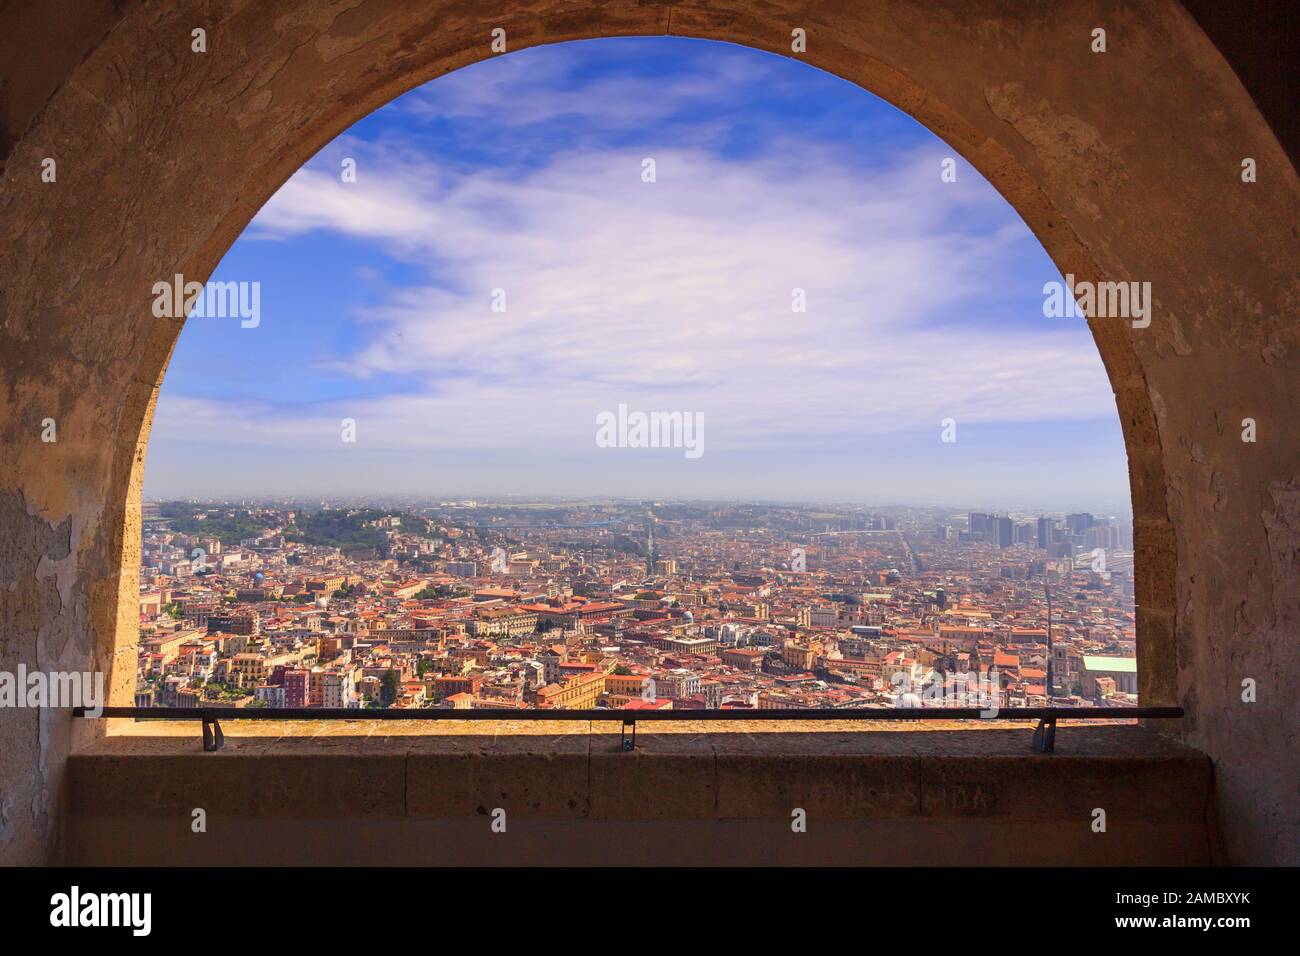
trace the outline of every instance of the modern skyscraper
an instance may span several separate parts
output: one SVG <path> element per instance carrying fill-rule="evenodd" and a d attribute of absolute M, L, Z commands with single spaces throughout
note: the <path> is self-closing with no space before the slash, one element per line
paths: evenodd
<path fill-rule="evenodd" d="M 1090 513 L 1077 513 L 1068 515 L 1066 520 L 1067 526 L 1073 534 L 1081 535 L 1089 528 L 1095 524 L 1095 520 Z"/>
<path fill-rule="evenodd" d="M 1011 546 L 1014 541 L 1014 526 L 1011 517 L 995 517 L 996 537 L 999 548 L 1006 548 Z"/>

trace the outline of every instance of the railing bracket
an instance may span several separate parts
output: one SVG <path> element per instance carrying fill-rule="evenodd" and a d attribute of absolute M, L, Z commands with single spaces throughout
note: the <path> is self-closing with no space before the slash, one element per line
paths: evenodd
<path fill-rule="evenodd" d="M 224 734 L 218 720 L 214 717 L 209 718 L 205 716 L 202 720 L 203 748 L 204 752 L 216 752 L 224 745 Z"/>
<path fill-rule="evenodd" d="M 1039 720 L 1033 736 L 1033 750 L 1038 753 L 1050 753 L 1054 751 L 1054 740 L 1056 728 L 1056 717 L 1044 717 Z"/>
<path fill-rule="evenodd" d="M 636 732 L 636 721 L 631 719 L 624 719 L 622 723 L 621 742 L 621 750 L 624 752 L 631 752 L 635 750 Z M 628 728 L 631 727 L 631 737 L 628 736 Z"/>

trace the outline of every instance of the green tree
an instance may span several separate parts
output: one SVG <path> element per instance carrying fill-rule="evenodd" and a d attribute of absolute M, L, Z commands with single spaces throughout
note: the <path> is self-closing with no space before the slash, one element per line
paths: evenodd
<path fill-rule="evenodd" d="M 399 696 L 400 692 L 400 678 L 398 673 L 394 668 L 385 671 L 380 684 L 379 698 L 381 706 L 386 708 L 392 706 Z"/>

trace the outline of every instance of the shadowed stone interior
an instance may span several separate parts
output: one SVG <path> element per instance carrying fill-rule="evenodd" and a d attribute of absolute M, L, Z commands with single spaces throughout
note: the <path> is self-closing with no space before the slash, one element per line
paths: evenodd
<path fill-rule="evenodd" d="M 485 863 L 656 864 L 850 864 L 930 865 L 1081 864 L 1209 864 L 1216 856 L 1210 761 L 1203 755 L 1138 727 L 1061 728 L 1053 757 L 1026 757 L 1030 730 L 770 733 L 659 733 L 641 729 L 635 753 L 621 752 L 616 724 L 603 723 L 581 733 L 456 736 L 330 736 L 307 739 L 228 738 L 225 750 L 207 755 L 173 737 L 109 736 L 72 757 L 69 767 L 67 862 L 94 864 L 480 865 Z M 191 831 L 192 811 L 206 811 L 207 833 Z M 504 809 L 507 838 L 490 827 L 496 809 Z M 1104 833 L 1091 827 L 1098 807 L 1106 811 Z M 790 824 L 802 810 L 807 828 L 797 834 Z"/>
<path fill-rule="evenodd" d="M 52 0 L 0 5 L 0 460 L 0 669 L 105 670 L 113 703 L 129 703 L 134 684 L 140 485 L 154 400 L 181 323 L 151 315 L 152 283 L 178 273 L 202 282 L 266 198 L 318 149 L 361 117 L 410 88 L 489 55 L 490 30 L 505 27 L 511 48 L 598 36 L 675 34 L 737 42 L 788 56 L 791 29 L 807 30 L 807 62 L 859 84 L 916 117 L 972 163 L 1013 204 L 1062 271 L 1086 280 L 1151 281 L 1156 309 L 1149 329 L 1103 318 L 1090 322 L 1116 397 L 1128 452 L 1135 524 L 1140 694 L 1146 704 L 1182 704 L 1187 720 L 1159 727 L 1210 757 L 1227 861 L 1300 863 L 1300 753 L 1294 685 L 1300 673 L 1300 443 L 1294 425 L 1298 356 L 1296 228 L 1300 184 L 1283 148 L 1231 66 L 1183 5 L 1173 1 L 1042 3 L 1035 0 L 726 0 L 675 3 L 584 0 L 304 0 L 288 3 L 108 0 Z M 82 847 L 83 762 L 112 756 L 102 725 L 75 724 L 67 713 L 0 709 L 0 863 L 60 859 L 60 816 L 69 812 L 70 847 Z M 155 758 L 113 758 L 123 794 Z M 174 763 L 186 773 L 237 766 L 240 752 Z M 208 53 L 190 53 L 190 30 L 208 30 Z M 756 755 L 747 772 L 758 801 L 764 764 Z M 1108 29 L 1108 52 L 1090 52 L 1095 26 Z M 58 183 L 40 181 L 43 158 L 57 159 Z M 1258 443 L 1239 440 L 1244 417 L 1258 422 Z M 1241 182 L 1245 157 L 1257 161 L 1258 183 Z M 40 441 L 44 418 L 57 421 L 58 442 Z M 1242 13 L 1234 37 L 1265 27 Z M 1241 701 L 1245 679 L 1257 683 L 1258 702 Z M 1119 776 L 1079 777 L 1122 788 Z M 855 838 L 861 860 L 874 851 Z"/>

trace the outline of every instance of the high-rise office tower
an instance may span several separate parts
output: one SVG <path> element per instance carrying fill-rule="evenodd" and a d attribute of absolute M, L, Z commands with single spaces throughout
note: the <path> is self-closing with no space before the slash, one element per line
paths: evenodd
<path fill-rule="evenodd" d="M 1077 513 L 1068 515 L 1066 521 L 1067 526 L 1073 534 L 1081 535 L 1089 528 L 1095 524 L 1095 520 L 1090 513 Z"/>
<path fill-rule="evenodd" d="M 656 571 L 655 565 L 657 557 L 655 549 L 653 525 L 654 525 L 654 519 L 649 517 L 646 521 L 647 539 L 647 555 L 646 564 L 647 574 L 653 576 Z"/>
<path fill-rule="evenodd" d="M 1014 541 L 1014 525 L 1011 517 L 995 517 L 996 529 L 996 537 L 999 548 L 1006 548 L 1011 546 Z"/>

